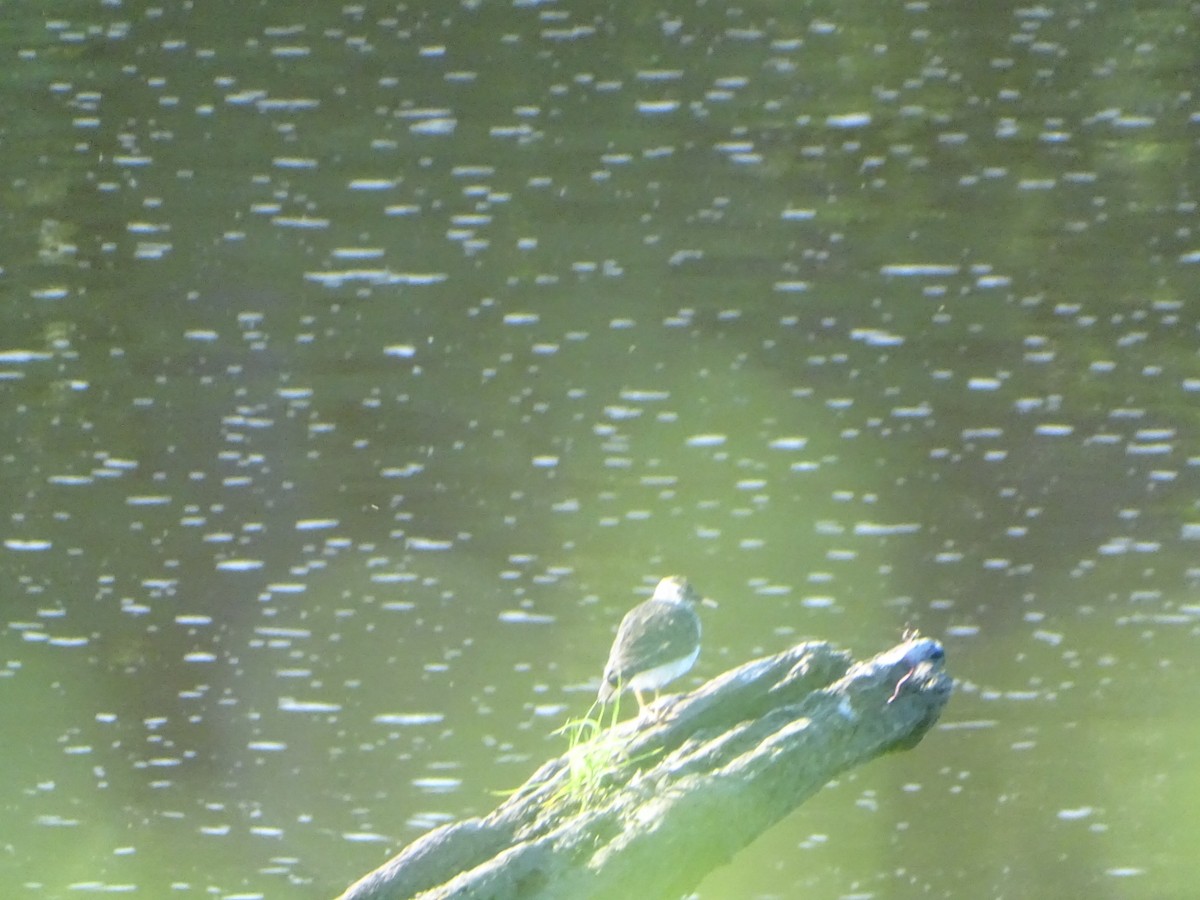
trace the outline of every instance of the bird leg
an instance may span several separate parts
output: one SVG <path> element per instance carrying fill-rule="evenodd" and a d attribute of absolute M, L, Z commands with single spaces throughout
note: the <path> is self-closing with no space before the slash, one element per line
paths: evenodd
<path fill-rule="evenodd" d="M 642 691 L 635 689 L 633 691 L 639 705 L 639 718 L 645 718 L 651 721 L 657 720 L 663 711 L 655 709 L 660 699 L 660 689 L 655 688 L 653 692 L 653 699 L 648 701 L 644 696 Z"/>

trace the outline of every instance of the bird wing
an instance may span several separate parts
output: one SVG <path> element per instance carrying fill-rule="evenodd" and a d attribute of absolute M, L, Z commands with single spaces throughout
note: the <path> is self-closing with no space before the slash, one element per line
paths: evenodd
<path fill-rule="evenodd" d="M 687 656 L 694 650 L 700 638 L 700 626 L 698 618 L 691 609 L 678 603 L 650 600 L 629 611 L 621 622 L 605 671 L 605 680 L 611 683 L 626 681 L 638 672 L 653 668 Z"/>

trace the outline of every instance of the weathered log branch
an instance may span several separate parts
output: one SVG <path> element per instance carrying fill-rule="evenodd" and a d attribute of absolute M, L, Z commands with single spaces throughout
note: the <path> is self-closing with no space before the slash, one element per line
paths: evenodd
<path fill-rule="evenodd" d="M 590 755 L 607 761 L 598 780 L 584 793 L 572 778 L 569 753 L 544 765 L 490 815 L 435 828 L 348 889 L 339 900 L 483 900 L 606 900 L 634 896 L 648 900 L 678 898 L 841 772 L 890 751 L 914 747 L 935 722 L 951 693 L 952 680 L 944 670 L 942 645 L 931 639 L 912 638 L 869 660 L 852 665 L 848 655 L 824 643 L 806 643 L 730 670 L 689 694 L 663 698 L 650 716 L 621 723 L 599 739 Z"/>

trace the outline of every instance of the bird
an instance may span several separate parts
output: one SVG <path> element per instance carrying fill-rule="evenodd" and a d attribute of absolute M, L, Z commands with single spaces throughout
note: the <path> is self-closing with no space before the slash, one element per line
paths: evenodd
<path fill-rule="evenodd" d="M 694 606 L 701 598 L 685 577 L 673 575 L 661 579 L 650 598 L 627 612 L 620 624 L 606 664 L 597 699 L 598 704 L 606 705 L 624 690 L 632 690 L 639 704 L 639 715 L 645 714 L 648 706 L 642 694 L 653 689 L 656 700 L 659 689 L 691 669 L 700 653 L 701 623 Z"/>

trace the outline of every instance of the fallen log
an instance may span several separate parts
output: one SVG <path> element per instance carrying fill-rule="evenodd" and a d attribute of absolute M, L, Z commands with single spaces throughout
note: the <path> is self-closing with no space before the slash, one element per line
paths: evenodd
<path fill-rule="evenodd" d="M 915 636 L 868 660 L 854 664 L 846 653 L 821 642 L 802 644 L 729 670 L 689 694 L 664 697 L 643 716 L 619 724 L 546 764 L 489 815 L 435 828 L 346 890 L 338 900 L 615 900 L 635 896 L 644 900 L 676 900 L 840 773 L 890 751 L 913 748 L 936 721 L 953 688 L 940 642 Z"/>

